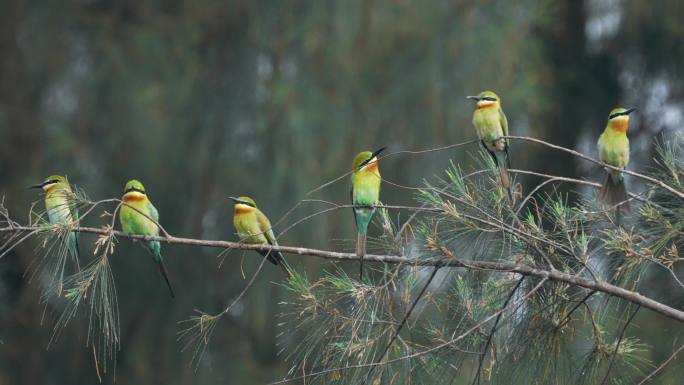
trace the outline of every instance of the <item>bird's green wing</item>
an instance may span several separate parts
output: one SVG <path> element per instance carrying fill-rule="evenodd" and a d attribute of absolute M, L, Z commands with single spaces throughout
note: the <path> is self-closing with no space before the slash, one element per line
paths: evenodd
<path fill-rule="evenodd" d="M 258 210 L 256 214 L 259 228 L 264 235 L 267 239 L 269 244 L 278 246 L 272 227 L 272 226 L 268 218 L 259 210 Z"/>
<path fill-rule="evenodd" d="M 502 109 L 499 109 L 500 121 L 500 122 L 504 135 L 507 136 L 509 135 L 508 128 L 508 124 L 506 116 Z"/>
<path fill-rule="evenodd" d="M 354 188 L 352 183 L 350 186 L 350 201 L 353 206 L 354 204 L 354 192 L 353 190 Z M 353 207 L 352 210 L 354 214 L 355 221 L 355 223 L 357 219 L 356 216 L 356 211 Z"/>
<path fill-rule="evenodd" d="M 70 191 L 70 196 L 68 197 L 70 210 L 72 219 L 76 222 L 78 222 L 79 218 L 77 207 L 76 197 L 74 193 Z"/>
<path fill-rule="evenodd" d="M 508 125 L 507 119 L 505 114 L 501 108 L 499 108 L 500 122 L 503 132 L 505 136 L 509 136 Z M 510 168 L 510 159 L 509 152 L 508 148 L 510 143 L 508 138 L 505 141 L 505 152 L 506 156 L 505 163 L 507 168 Z"/>
<path fill-rule="evenodd" d="M 148 202 L 148 214 L 150 217 L 151 218 L 158 223 L 159 221 L 159 215 L 158 211 L 155 207 L 151 202 Z"/>

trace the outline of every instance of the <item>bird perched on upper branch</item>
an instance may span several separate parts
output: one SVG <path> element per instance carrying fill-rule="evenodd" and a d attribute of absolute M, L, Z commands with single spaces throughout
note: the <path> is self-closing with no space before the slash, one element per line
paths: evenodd
<path fill-rule="evenodd" d="M 254 200 L 246 196 L 237 197 L 229 197 L 234 203 L 234 208 L 233 223 L 241 242 L 249 244 L 266 244 L 278 246 L 271 224 L 268 218 L 258 209 Z M 270 251 L 258 251 L 262 256 L 267 257 L 270 262 L 277 266 L 281 267 L 286 274 L 291 278 L 292 274 L 281 252 L 272 250 Z"/>
<path fill-rule="evenodd" d="M 159 236 L 159 215 L 157 210 L 148 198 L 144 186 L 137 180 L 131 180 L 125 185 L 124 194 L 121 200 L 126 204 L 121 206 L 119 213 L 119 218 L 123 231 L 128 234 L 151 236 Z M 167 285 L 172 297 L 176 297 L 169 279 L 167 270 L 163 261 L 161 253 L 161 246 L 159 241 L 154 240 L 143 242 L 144 247 L 150 252 L 159 270 Z"/>
<path fill-rule="evenodd" d="M 603 163 L 622 169 L 626 168 L 629 162 L 630 149 L 627 135 L 627 131 L 629 126 L 629 114 L 635 111 L 637 108 L 615 108 L 610 112 L 607 124 L 604 131 L 600 136 L 597 143 L 599 158 Z M 620 216 L 629 212 L 628 196 L 624 182 L 624 177 L 621 171 L 606 169 L 607 174 L 603 184 L 599 192 L 599 199 L 605 206 L 615 206 L 616 210 L 616 221 L 619 225 Z"/>
<path fill-rule="evenodd" d="M 381 177 L 379 169 L 377 156 L 387 148 L 383 147 L 373 152 L 365 151 L 357 154 L 353 161 L 351 180 L 351 199 L 354 206 L 353 210 L 355 217 L 357 232 L 356 253 L 360 260 L 360 279 L 362 278 L 363 272 L 363 259 L 366 253 L 367 232 L 368 226 L 376 209 L 374 206 L 380 203 L 379 197 L 380 193 Z"/>
<path fill-rule="evenodd" d="M 510 162 L 508 149 L 509 145 L 508 140 L 503 136 L 508 136 L 508 124 L 506 116 L 501 106 L 501 101 L 498 95 L 491 91 L 484 91 L 475 96 L 467 96 L 467 98 L 476 101 L 476 108 L 474 112 L 472 121 L 482 145 L 486 149 L 493 159 L 498 169 L 502 186 L 506 189 L 510 198 L 512 198 L 511 188 L 512 184 L 508 168 L 510 168 Z"/>
<path fill-rule="evenodd" d="M 45 205 L 49 223 L 66 225 L 69 224 L 78 224 L 78 212 L 76 209 L 75 195 L 66 177 L 55 175 L 51 175 L 45 179 L 42 183 L 31 186 L 31 188 L 40 188 L 46 193 L 45 198 Z M 78 243 L 78 233 L 72 231 L 66 237 L 64 241 L 68 251 L 71 256 L 76 271 L 80 271 Z"/>

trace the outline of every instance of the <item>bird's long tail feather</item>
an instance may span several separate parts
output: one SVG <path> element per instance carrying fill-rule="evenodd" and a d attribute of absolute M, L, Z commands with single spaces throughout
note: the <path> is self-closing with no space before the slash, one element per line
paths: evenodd
<path fill-rule="evenodd" d="M 72 232 L 67 235 L 67 246 L 72 262 L 74 269 L 77 273 L 81 271 L 79 260 L 80 256 L 78 246 L 78 233 Z"/>
<path fill-rule="evenodd" d="M 608 172 L 602 186 L 599 191 L 599 200 L 604 206 L 615 207 L 616 223 L 619 225 L 621 217 L 627 215 L 630 211 L 629 199 L 624 181 L 624 179 L 621 174 Z"/>
<path fill-rule="evenodd" d="M 163 277 L 170 292 L 171 297 L 175 299 L 175 294 L 168 275 L 168 272 L 162 259 L 158 259 L 160 260 L 156 261 L 160 272 Z"/>
<path fill-rule="evenodd" d="M 508 196 L 511 201 L 513 200 L 512 189 L 512 181 L 508 169 L 510 166 L 507 152 L 501 151 L 494 151 L 488 150 L 494 160 L 498 170 L 502 187 L 506 190 Z"/>
<path fill-rule="evenodd" d="M 365 231 L 363 234 L 357 233 L 356 251 L 356 255 L 360 258 L 360 262 L 359 279 L 362 279 L 363 275 L 363 260 L 366 254 L 367 235 Z"/>
<path fill-rule="evenodd" d="M 162 258 L 161 253 L 161 244 L 157 241 L 152 241 L 148 243 L 145 243 L 146 247 L 152 254 L 153 258 L 157 265 L 158 269 L 160 273 L 164 279 L 169 290 L 172 298 L 175 298 L 175 293 L 171 284 L 169 277 L 168 272 Z"/>
<path fill-rule="evenodd" d="M 359 279 L 362 279 L 363 275 L 363 260 L 366 254 L 367 238 L 367 230 L 373 215 L 376 209 L 374 208 L 360 207 L 362 208 L 355 208 L 354 210 L 357 228 L 356 254 L 360 260 L 360 272 Z"/>
<path fill-rule="evenodd" d="M 280 267 L 286 274 L 290 278 L 292 277 L 292 273 L 289 268 L 282 253 L 278 251 L 258 251 L 262 256 L 267 257 L 268 260 L 275 265 Z"/>

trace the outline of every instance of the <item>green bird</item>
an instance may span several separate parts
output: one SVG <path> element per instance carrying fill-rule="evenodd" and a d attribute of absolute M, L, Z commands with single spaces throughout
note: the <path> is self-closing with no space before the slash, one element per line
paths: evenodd
<path fill-rule="evenodd" d="M 45 193 L 45 205 L 48 218 L 50 224 L 59 224 L 63 225 L 72 224 L 78 225 L 78 212 L 75 206 L 75 195 L 66 177 L 55 175 L 51 175 L 45 179 L 42 183 L 31 186 L 31 188 L 41 188 Z M 78 232 L 70 232 L 66 237 L 65 244 L 73 262 L 76 271 L 80 271 L 78 241 Z"/>
<path fill-rule="evenodd" d="M 484 91 L 475 96 L 467 96 L 467 98 L 476 101 L 476 108 L 474 112 L 472 121 L 482 145 L 486 149 L 493 159 L 498 169 L 502 186 L 506 189 L 510 197 L 512 197 L 511 188 L 511 179 L 508 170 L 510 167 L 510 161 L 508 149 L 509 145 L 508 140 L 503 136 L 508 136 L 508 124 L 506 116 L 501 106 L 501 100 L 493 91 Z"/>
<path fill-rule="evenodd" d="M 361 152 L 355 156 L 352 166 L 351 179 L 351 201 L 354 206 L 353 210 L 356 222 L 357 232 L 356 253 L 360 260 L 360 280 L 363 275 L 363 259 L 366 253 L 367 233 L 368 226 L 376 210 L 375 206 L 379 204 L 381 178 L 377 156 L 387 148 L 383 147 L 373 152 L 367 151 Z"/>
<path fill-rule="evenodd" d="M 607 124 L 604 131 L 600 136 L 597 143 L 598 152 L 600 161 L 604 163 L 618 168 L 623 169 L 628 165 L 630 152 L 629 143 L 627 132 L 629 125 L 629 114 L 635 111 L 637 108 L 615 108 L 610 112 Z M 619 171 L 606 169 L 607 173 L 605 180 L 599 192 L 599 199 L 605 206 L 616 206 L 616 220 L 619 224 L 619 215 L 629 212 L 628 196 L 624 182 L 623 174 Z"/>
<path fill-rule="evenodd" d="M 233 223 L 238 236 L 242 243 L 251 244 L 265 244 L 278 246 L 271 224 L 269 220 L 256 205 L 254 200 L 245 196 L 228 198 L 234 202 Z M 262 256 L 267 257 L 270 262 L 277 266 L 281 267 L 288 277 L 293 276 L 281 252 L 277 251 L 258 251 Z"/>
<path fill-rule="evenodd" d="M 125 204 L 120 207 L 119 218 L 123 230 L 126 234 L 150 236 L 159 236 L 159 226 L 155 223 L 159 223 L 159 215 L 157 210 L 148 198 L 144 186 L 137 180 L 131 180 L 125 186 L 124 192 L 122 200 Z M 161 246 L 159 241 L 146 241 L 142 244 L 151 254 L 158 267 L 160 273 L 163 277 L 173 298 L 175 294 L 169 279 L 167 270 L 163 261 L 161 253 Z"/>

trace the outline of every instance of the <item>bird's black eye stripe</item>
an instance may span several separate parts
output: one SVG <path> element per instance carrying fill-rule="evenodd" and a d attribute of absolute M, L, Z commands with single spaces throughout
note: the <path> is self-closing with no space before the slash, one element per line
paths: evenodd
<path fill-rule="evenodd" d="M 145 194 L 145 191 L 137 188 L 135 187 L 130 187 L 123 193 L 126 193 L 134 191 L 138 192 L 142 194 Z"/>
<path fill-rule="evenodd" d="M 493 97 L 482 97 L 481 100 L 492 101 L 492 102 L 497 101 L 497 99 Z"/>
<path fill-rule="evenodd" d="M 609 120 L 619 116 L 626 115 L 627 115 L 627 112 L 620 112 L 612 114 L 609 116 Z"/>
<path fill-rule="evenodd" d="M 369 163 L 371 162 L 371 160 L 375 158 L 387 148 L 386 146 L 385 146 L 373 152 L 370 157 L 363 162 L 358 166 L 357 170 L 359 170 Z"/>
<path fill-rule="evenodd" d="M 358 170 L 359 170 L 368 164 L 373 158 L 372 156 L 370 157 L 359 165 Z"/>
<path fill-rule="evenodd" d="M 254 208 L 256 207 L 255 205 L 249 202 L 244 201 L 240 200 L 237 200 L 236 203 L 241 204 Z"/>

